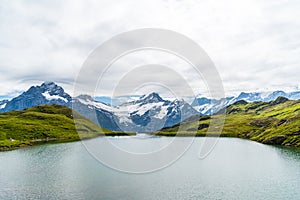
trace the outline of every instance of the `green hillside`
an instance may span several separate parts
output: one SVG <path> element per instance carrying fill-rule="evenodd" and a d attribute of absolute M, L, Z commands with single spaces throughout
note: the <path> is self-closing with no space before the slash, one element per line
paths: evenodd
<path fill-rule="evenodd" d="M 128 135 L 120 132 L 113 132 L 102 128 L 92 122 L 86 118 L 77 113 L 73 113 L 71 109 L 63 106 L 55 105 L 44 105 L 42 106 L 35 107 L 21 111 L 14 111 L 0 114 L 0 150 L 7 150 L 14 149 L 25 146 L 32 145 L 44 142 L 63 142 L 81 140 L 79 138 L 86 139 L 102 135 Z M 73 118 L 73 114 L 76 114 L 77 130 L 76 130 Z"/>
<path fill-rule="evenodd" d="M 239 101 L 219 113 L 226 112 L 226 117 L 224 126 L 221 137 L 237 137 L 244 138 L 267 144 L 291 146 L 300 147 L 300 101 L 291 101 L 280 96 L 277 100 L 266 103 L 260 102 L 248 103 L 244 101 Z M 181 123 L 180 131 L 177 133 L 179 127 L 178 125 L 164 129 L 154 134 L 166 136 L 184 136 L 193 135 L 196 130 L 197 136 L 214 135 L 215 133 L 207 131 L 212 117 L 216 118 L 220 117 L 220 114 L 215 114 L 217 115 L 201 117 L 201 119 L 194 120 L 191 118 Z"/>

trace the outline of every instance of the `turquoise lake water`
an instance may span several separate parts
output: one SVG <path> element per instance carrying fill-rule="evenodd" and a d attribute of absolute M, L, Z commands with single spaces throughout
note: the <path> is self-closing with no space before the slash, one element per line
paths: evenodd
<path fill-rule="evenodd" d="M 170 166 L 152 173 L 142 174 L 131 174 L 119 172 L 103 165 L 89 154 L 80 142 L 61 144 L 50 144 L 32 147 L 8 152 L 0 152 L 0 200 L 27 199 L 37 199 L 50 200 L 54 199 L 91 200 L 95 199 L 116 200 L 123 199 L 127 200 L 160 199 L 180 200 L 187 199 L 237 199 L 256 200 L 263 199 L 267 200 L 282 199 L 296 200 L 300 199 L 300 151 L 295 149 L 269 146 L 246 140 L 230 138 L 220 138 L 217 144 L 209 156 L 202 160 L 198 159 L 199 147 L 203 142 L 205 138 L 196 138 L 190 149 L 176 162 Z M 172 138 L 164 138 L 156 137 L 138 141 L 132 138 L 110 138 L 110 140 L 121 147 L 129 147 L 133 149 L 138 146 L 148 148 L 156 148 L 158 144 L 171 142 Z M 97 143 L 104 138 L 97 138 L 87 142 Z"/>

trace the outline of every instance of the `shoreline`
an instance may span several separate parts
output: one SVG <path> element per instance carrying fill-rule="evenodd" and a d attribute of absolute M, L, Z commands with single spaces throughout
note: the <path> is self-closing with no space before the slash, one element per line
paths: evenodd
<path fill-rule="evenodd" d="M 47 144 L 53 144 L 66 143 L 77 142 L 83 140 L 85 140 L 94 139 L 98 137 L 119 137 L 134 136 L 137 134 L 132 133 L 114 132 L 113 133 L 109 133 L 104 135 L 96 135 L 87 137 L 71 138 L 49 138 L 32 140 L 24 141 L 18 141 L 19 145 L 9 147 L 5 146 L 0 146 L 0 152 L 6 152 L 25 148 L 42 145 Z M 155 134 L 149 134 L 149 135 L 161 137 L 183 137 L 181 138 L 188 137 L 195 137 L 200 138 L 211 137 L 230 138 L 234 138 L 243 139 L 255 142 L 266 145 L 268 145 L 276 147 L 285 147 L 295 149 L 300 149 L 299 147 L 290 145 L 265 144 L 265 143 L 254 140 L 248 139 L 250 138 L 240 137 L 228 134 L 220 134 L 222 135 L 214 134 L 180 134 L 178 135 L 170 133 L 168 134 L 161 134 L 157 133 Z"/>
<path fill-rule="evenodd" d="M 46 144 L 53 144 L 66 143 L 77 142 L 82 140 L 86 140 L 93 139 L 99 137 L 120 137 L 133 136 L 136 134 L 132 133 L 117 132 L 114 132 L 110 133 L 96 135 L 93 135 L 86 137 L 70 138 L 48 138 L 31 140 L 21 141 L 18 140 L 10 141 L 11 146 L 6 146 L 8 145 L 2 146 L 0 146 L 0 152 L 4 152 L 16 150 L 30 147 L 35 146 Z M 5 141 L 6 140 L 2 140 L 1 142 Z M 12 144 L 15 142 L 17 144 Z"/>
<path fill-rule="evenodd" d="M 265 143 L 260 141 L 255 140 L 245 137 L 240 137 L 236 135 L 232 134 L 219 134 L 221 135 L 215 134 L 199 134 L 181 133 L 178 134 L 168 133 L 167 134 L 163 133 L 161 134 L 159 133 L 155 134 L 152 134 L 156 136 L 167 137 L 212 137 L 229 138 L 234 138 L 243 139 L 255 142 L 266 145 L 281 147 L 288 147 L 296 149 L 300 149 L 300 147 L 299 146 L 295 146 L 290 144 L 280 144 L 272 143 L 274 144 L 269 143 Z"/>

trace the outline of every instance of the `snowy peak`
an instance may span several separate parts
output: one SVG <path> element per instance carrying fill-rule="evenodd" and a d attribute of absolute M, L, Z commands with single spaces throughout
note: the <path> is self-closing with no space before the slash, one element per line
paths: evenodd
<path fill-rule="evenodd" d="M 44 82 L 41 86 L 37 86 L 41 89 L 45 91 L 48 91 L 49 93 L 56 94 L 64 93 L 64 89 L 53 82 Z"/>
<path fill-rule="evenodd" d="M 0 111 L 2 112 L 6 112 L 14 110 L 21 110 L 35 106 L 37 106 L 45 104 L 56 104 L 60 105 L 69 106 L 71 103 L 72 97 L 66 93 L 65 92 L 63 88 L 57 85 L 53 82 L 46 82 L 38 86 L 32 86 L 30 89 L 23 93 L 19 96 L 6 103 L 4 107 L 2 104 L 2 108 Z"/>
<path fill-rule="evenodd" d="M 51 100 L 56 99 L 60 99 L 66 102 L 71 101 L 71 96 L 66 93 L 65 93 L 64 89 L 53 82 L 46 82 L 41 85 L 42 86 L 36 86 L 41 90 L 43 97 L 44 95 L 46 99 Z"/>
<path fill-rule="evenodd" d="M 119 118 L 118 124 L 122 130 L 128 131 L 141 132 L 152 132 L 160 129 L 167 126 L 171 126 L 181 122 L 181 120 L 189 117 L 196 114 L 199 114 L 195 109 L 183 100 L 177 100 L 172 101 L 164 100 L 159 94 L 155 93 L 151 93 L 143 96 L 138 100 L 123 104 L 113 109 L 114 114 Z"/>
<path fill-rule="evenodd" d="M 153 103 L 164 102 L 164 101 L 157 93 L 153 92 L 153 93 L 148 94 L 150 95 L 144 95 L 138 100 L 136 101 L 138 102 Z"/>
<path fill-rule="evenodd" d="M 40 87 L 45 88 L 49 88 L 52 89 L 50 88 L 61 87 L 57 85 L 53 82 L 51 81 L 47 81 L 43 83 L 42 84 Z"/>
<path fill-rule="evenodd" d="M 60 96 L 66 98 L 70 98 L 70 95 L 66 94 L 68 93 L 65 93 L 64 89 L 53 82 L 46 82 L 38 86 L 33 86 L 28 90 L 22 94 L 20 94 L 24 96 L 33 94 L 37 95 L 45 93 L 49 94 L 49 96 Z"/>

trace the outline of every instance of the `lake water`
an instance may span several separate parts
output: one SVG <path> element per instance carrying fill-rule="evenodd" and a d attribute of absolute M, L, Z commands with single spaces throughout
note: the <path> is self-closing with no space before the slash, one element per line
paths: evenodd
<path fill-rule="evenodd" d="M 129 174 L 116 171 L 103 165 L 91 156 L 80 142 L 61 144 L 49 144 L 7 152 L 0 152 L 0 200 L 27 199 L 66 199 L 79 200 L 84 199 L 91 200 L 95 199 L 116 200 L 123 199 L 127 200 L 160 199 L 180 200 L 187 199 L 236 199 L 240 200 L 279 199 L 300 199 L 300 150 L 274 147 L 245 140 L 229 138 L 221 138 L 209 156 L 202 160 L 198 159 L 199 147 L 203 142 L 205 138 L 196 138 L 190 149 L 176 162 L 172 165 L 156 172 L 145 174 Z M 129 146 L 133 148 L 139 145 L 137 140 L 130 138 L 110 138 L 121 146 Z M 142 140 L 149 146 L 164 143 L 173 138 L 151 138 Z M 88 142 L 97 143 L 104 138 L 96 138 Z"/>

